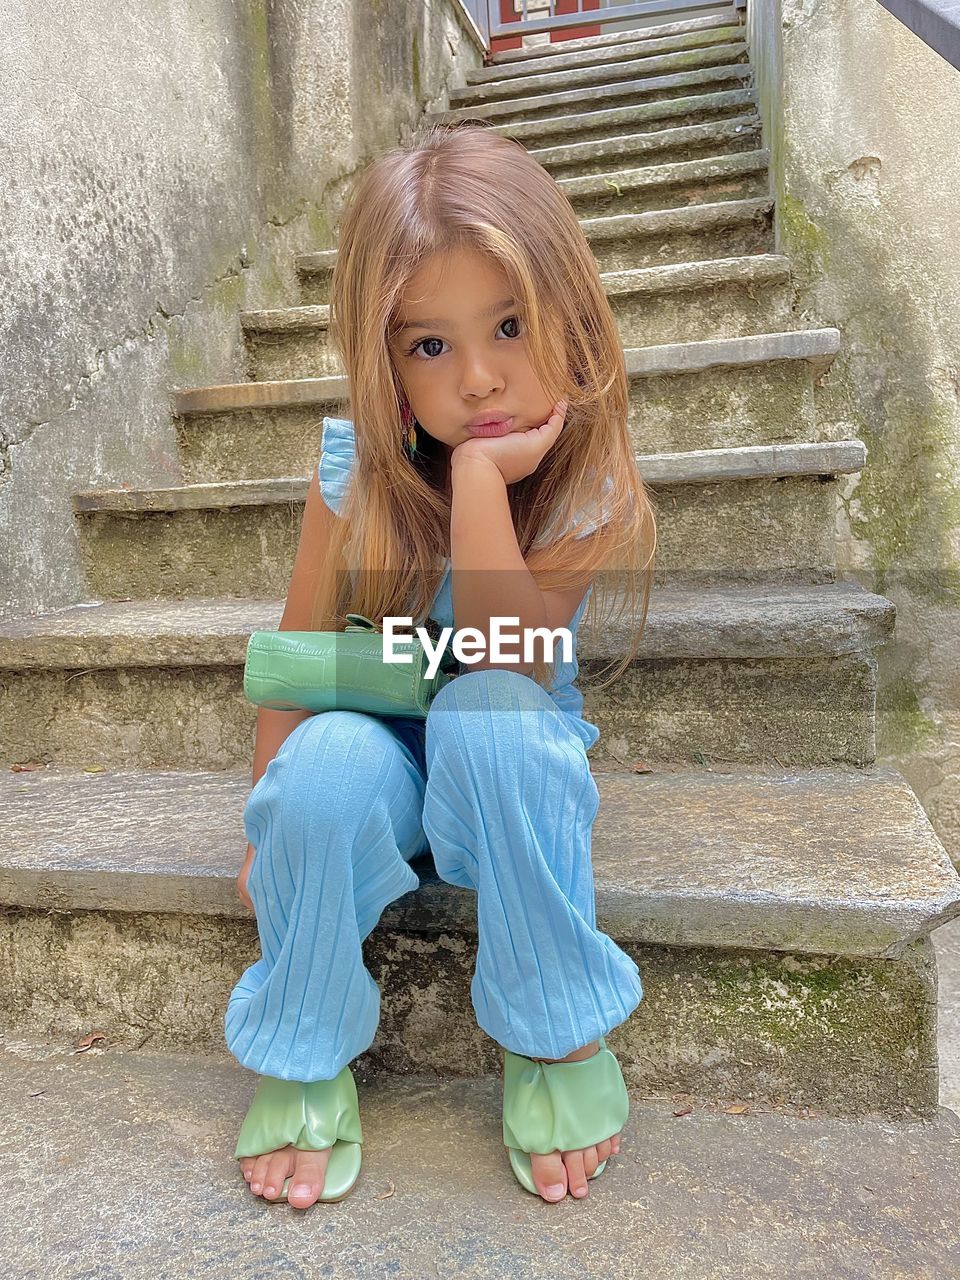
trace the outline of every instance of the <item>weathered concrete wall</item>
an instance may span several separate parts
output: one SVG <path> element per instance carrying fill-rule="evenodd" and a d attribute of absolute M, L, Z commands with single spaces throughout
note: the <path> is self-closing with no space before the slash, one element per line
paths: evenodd
<path fill-rule="evenodd" d="M 87 599 L 71 510 L 71 493 L 89 487 L 180 483 L 169 405 L 171 388 L 246 377 L 238 310 L 294 300 L 293 253 L 335 244 L 333 228 L 349 178 L 365 162 L 410 134 L 421 112 L 446 106 L 446 86 L 460 83 L 483 56 L 453 0 L 151 0 L 131 8 L 96 0 L 35 0 L 28 6 L 0 0 L 0 61 L 5 89 L 0 106 L 0 132 L 8 144 L 0 154 L 0 362 L 0 617 L 41 612 Z"/>
<path fill-rule="evenodd" d="M 868 449 L 866 470 L 844 482 L 839 551 L 844 572 L 892 599 L 899 607 L 895 639 L 880 655 L 878 750 L 905 773 L 954 859 L 960 859 L 960 258 L 960 74 L 873 0 L 754 0 L 749 25 L 778 205 L 777 247 L 792 257 L 798 285 L 798 323 L 836 325 L 842 332 L 841 353 L 819 392 L 818 409 L 825 431 L 864 439 Z"/>

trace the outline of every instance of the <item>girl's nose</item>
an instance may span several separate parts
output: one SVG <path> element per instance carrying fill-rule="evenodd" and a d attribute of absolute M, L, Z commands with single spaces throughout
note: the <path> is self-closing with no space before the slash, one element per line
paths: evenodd
<path fill-rule="evenodd" d="M 505 380 L 485 362 L 478 358 L 473 361 L 465 363 L 461 379 L 461 394 L 465 397 L 472 397 L 479 400 L 499 393 L 505 387 Z"/>

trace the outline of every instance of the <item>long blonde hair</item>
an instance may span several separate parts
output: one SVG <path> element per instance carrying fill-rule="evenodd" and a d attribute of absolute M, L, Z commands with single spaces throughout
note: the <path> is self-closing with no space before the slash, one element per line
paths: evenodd
<path fill-rule="evenodd" d="M 379 620 L 388 615 L 410 616 L 421 626 L 441 581 L 449 552 L 450 496 L 445 487 L 446 458 L 442 445 L 419 429 L 415 459 L 408 456 L 401 416 L 403 389 L 390 356 L 389 337 L 396 331 L 405 284 L 432 255 L 465 248 L 487 255 L 501 265 L 514 292 L 532 366 L 546 390 L 569 405 L 561 435 L 533 473 L 507 489 L 520 552 L 541 589 L 567 589 L 595 576 L 589 616 L 598 624 L 601 604 L 615 600 L 618 635 L 623 636 L 623 617 L 638 619 L 634 634 L 608 684 L 621 675 L 636 654 L 647 615 L 656 543 L 654 504 L 637 467 L 627 423 L 628 384 L 621 342 L 594 258 L 574 210 L 554 179 L 519 143 L 474 122 L 429 125 L 405 144 L 374 160 L 360 173 L 342 213 L 331 290 L 330 331 L 351 391 L 340 415 L 353 420 L 357 460 L 343 499 L 333 541 L 317 582 L 312 625 L 317 629 L 342 629 L 347 611 Z M 573 518 L 600 502 L 605 523 L 578 540 Z M 568 530 L 547 546 L 534 546 L 542 529 Z M 553 670 L 538 660 L 531 675 L 542 684 Z"/>

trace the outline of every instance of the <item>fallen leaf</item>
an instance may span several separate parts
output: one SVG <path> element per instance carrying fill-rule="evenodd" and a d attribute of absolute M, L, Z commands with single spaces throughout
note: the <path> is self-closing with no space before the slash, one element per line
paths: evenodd
<path fill-rule="evenodd" d="M 693 1111 L 693 1107 L 689 1105 L 674 1108 L 672 1114 L 676 1117 L 680 1117 L 689 1114 Z"/>
<path fill-rule="evenodd" d="M 633 767 L 633 772 L 638 773 L 645 773 L 654 771 L 652 767 L 648 765 L 643 761 L 636 761 Z"/>
<path fill-rule="evenodd" d="M 724 1108 L 724 1114 L 743 1114 L 748 1113 L 750 1109 L 749 1104 L 737 1103 Z"/>
<path fill-rule="evenodd" d="M 82 1038 L 78 1043 L 74 1052 L 83 1052 L 87 1050 L 97 1041 L 106 1039 L 106 1033 L 99 1029 L 95 1029 Z"/>
<path fill-rule="evenodd" d="M 36 762 L 18 764 L 11 765 L 10 771 L 15 772 L 31 772 L 45 769 L 47 764 Z"/>
<path fill-rule="evenodd" d="M 106 773 L 106 767 L 100 764 L 83 766 L 83 772 L 92 774 L 95 773 Z"/>
<path fill-rule="evenodd" d="M 392 1181 L 388 1181 L 388 1190 L 380 1195 L 376 1196 L 375 1199 L 382 1200 L 390 1197 L 395 1194 L 395 1185 Z"/>

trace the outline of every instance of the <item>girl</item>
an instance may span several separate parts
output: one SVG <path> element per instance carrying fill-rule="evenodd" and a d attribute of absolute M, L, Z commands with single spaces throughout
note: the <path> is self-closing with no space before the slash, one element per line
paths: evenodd
<path fill-rule="evenodd" d="M 336 710 L 317 714 L 260 710 L 245 828 L 249 844 L 238 887 L 255 912 L 263 957 L 244 972 L 228 1001 L 224 1034 L 234 1057 L 261 1076 L 235 1151 L 253 1193 L 301 1207 L 346 1196 L 359 1175 L 362 1132 L 350 1061 L 371 1046 L 379 1021 L 379 992 L 360 949 L 387 904 L 420 884 L 408 862 L 429 847 L 441 878 L 477 892 L 478 951 L 470 995 L 479 1024 L 504 1050 L 503 1136 L 515 1176 L 527 1190 L 551 1201 L 582 1195 L 618 1148 L 629 1105 L 620 1066 L 603 1038 L 635 1009 L 644 993 L 636 963 L 597 928 L 589 841 L 600 798 L 586 757 L 600 730 L 582 717 L 575 656 L 550 662 L 470 664 L 436 696 L 425 721 Z M 598 270 L 574 211 L 554 179 L 516 142 L 473 122 L 435 126 L 364 170 L 342 215 L 331 301 L 331 332 L 351 388 L 352 419 L 326 417 L 281 629 L 342 630 L 348 612 L 488 631 L 495 616 L 575 634 L 600 570 L 621 564 L 628 598 L 617 599 L 617 615 L 640 618 L 616 677 L 631 663 L 645 622 L 656 540 L 653 505 L 636 465 L 627 424 L 627 384 L 622 348 Z"/>

